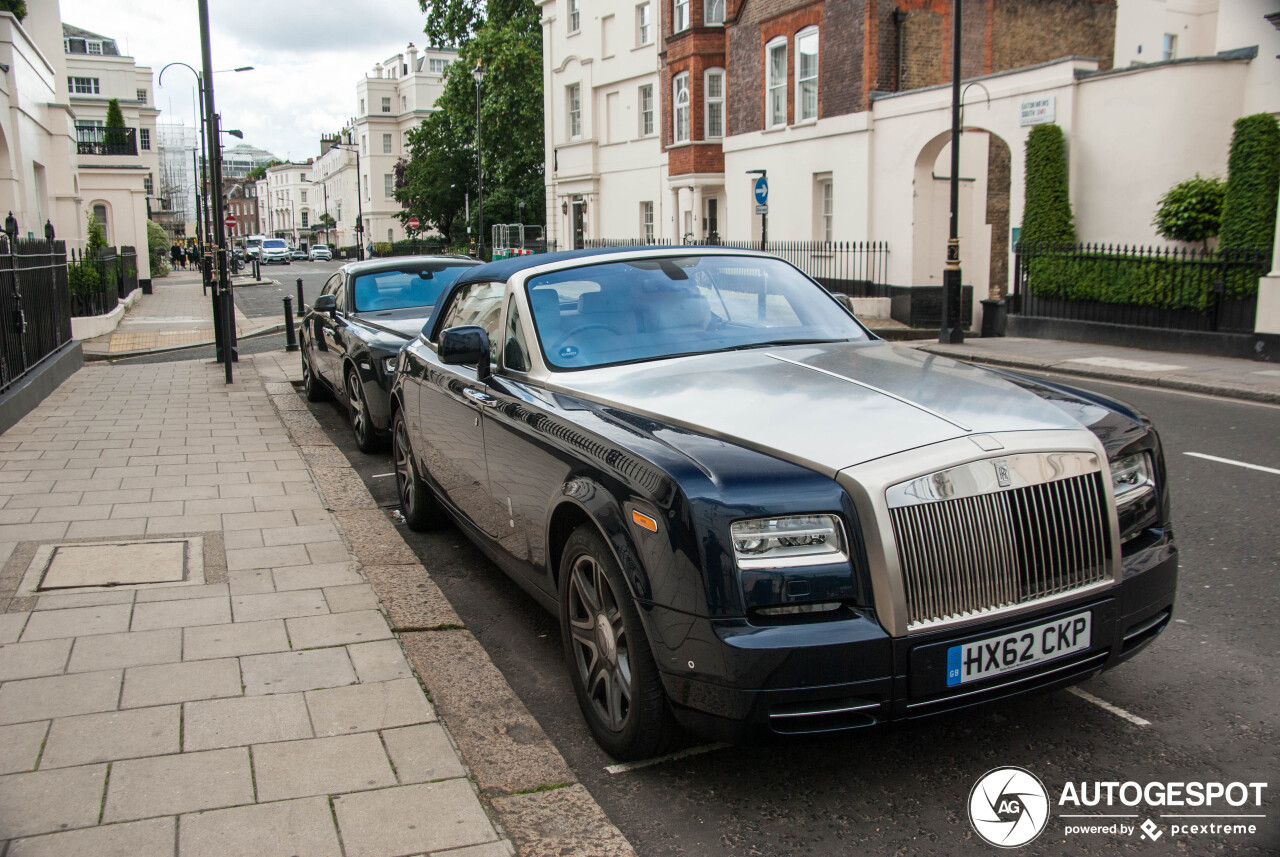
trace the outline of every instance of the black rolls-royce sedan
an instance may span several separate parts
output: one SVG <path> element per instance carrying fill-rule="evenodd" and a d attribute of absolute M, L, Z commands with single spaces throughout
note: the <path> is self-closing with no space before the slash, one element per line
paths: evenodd
<path fill-rule="evenodd" d="M 389 389 L 397 352 L 410 339 L 416 336 L 429 316 L 439 295 L 464 271 L 481 263 L 463 256 L 407 256 L 346 264 L 330 277 L 300 323 L 303 382 L 306 394 L 310 401 L 324 400 L 335 393 L 347 403 L 357 445 L 363 452 L 374 452 L 390 427 Z"/>
<path fill-rule="evenodd" d="M 646 757 L 668 745 L 679 724 L 705 734 L 735 738 L 757 727 L 788 734 L 833 731 L 922 716 L 1081 681 L 1130 657 L 1161 633 L 1172 617 L 1177 565 L 1161 445 L 1149 420 L 1124 404 L 1064 386 L 978 368 L 877 340 L 823 288 L 781 259 L 740 249 L 673 247 L 560 253 L 511 259 L 468 270 L 441 296 L 426 328 L 401 351 L 392 389 L 393 455 L 401 502 L 411 527 L 428 527 L 445 512 L 503 569 L 560 618 L 566 658 L 583 715 L 603 748 L 618 758 Z"/>

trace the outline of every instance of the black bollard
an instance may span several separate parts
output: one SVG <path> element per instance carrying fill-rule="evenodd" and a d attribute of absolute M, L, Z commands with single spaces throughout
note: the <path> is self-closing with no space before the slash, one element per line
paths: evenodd
<path fill-rule="evenodd" d="M 224 362 L 224 329 L 222 321 L 223 303 L 216 284 L 215 283 L 211 295 L 215 342 L 215 362 Z"/>
<path fill-rule="evenodd" d="M 296 281 L 298 312 L 300 319 L 306 312 L 304 301 L 303 288 L 303 281 L 301 277 L 297 277 Z"/>
<path fill-rule="evenodd" d="M 287 295 L 282 298 L 284 311 L 286 338 L 286 351 L 291 352 L 297 351 L 299 347 L 297 342 L 294 324 L 291 297 Z"/>
<path fill-rule="evenodd" d="M 254 281 L 261 281 L 260 260 L 256 255 L 253 259 L 253 263 Z"/>

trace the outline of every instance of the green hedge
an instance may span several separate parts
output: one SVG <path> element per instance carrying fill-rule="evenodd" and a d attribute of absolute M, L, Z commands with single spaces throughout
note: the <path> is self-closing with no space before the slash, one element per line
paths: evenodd
<path fill-rule="evenodd" d="M 1067 172 L 1066 141 L 1060 128 L 1055 124 L 1034 125 L 1028 136 L 1025 148 L 1025 201 L 1020 240 L 1028 242 L 1042 242 L 1075 243 L 1076 237 L 1068 191 Z"/>
<path fill-rule="evenodd" d="M 1280 127 L 1271 115 L 1263 113 L 1244 117 L 1236 121 L 1229 156 L 1228 173 L 1219 238 L 1222 247 L 1271 246 L 1274 239 L 1277 208 L 1277 194 L 1280 187 Z"/>

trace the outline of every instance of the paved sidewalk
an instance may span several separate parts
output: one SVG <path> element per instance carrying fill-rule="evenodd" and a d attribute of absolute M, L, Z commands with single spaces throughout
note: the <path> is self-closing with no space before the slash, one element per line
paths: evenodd
<path fill-rule="evenodd" d="M 291 438 L 251 360 L 239 364 L 234 385 L 224 386 L 220 369 L 198 360 L 136 366 L 91 365 L 82 369 L 0 439 L 0 850 L 7 857 L 39 855 L 251 855 L 255 857 L 447 854 L 459 857 L 510 855 L 513 848 L 494 825 L 454 744 L 410 668 L 335 514 L 329 511 L 301 449 Z"/>
<path fill-rule="evenodd" d="M 211 297 L 203 292 L 200 274 L 196 272 L 179 271 L 153 281 L 153 295 L 144 295 L 128 311 L 114 332 L 82 342 L 87 359 L 124 356 L 138 353 L 212 343 L 214 339 Z M 237 338 L 280 327 L 278 319 L 250 319 L 236 307 Z"/>
<path fill-rule="evenodd" d="M 925 351 L 985 364 L 1028 370 L 1045 371 L 1257 401 L 1280 403 L 1280 364 L 1236 359 L 1053 340 L 1009 337 L 974 338 L 961 345 L 941 345 L 934 341 L 911 343 Z"/>

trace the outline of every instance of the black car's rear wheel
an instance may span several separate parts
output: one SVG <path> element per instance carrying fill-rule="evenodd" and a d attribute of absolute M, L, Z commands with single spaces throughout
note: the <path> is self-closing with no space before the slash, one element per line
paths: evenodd
<path fill-rule="evenodd" d="M 603 749 L 616 758 L 625 760 L 646 758 L 667 750 L 678 734 L 642 624 L 617 563 L 596 528 L 584 524 L 569 537 L 560 564 L 560 613 L 562 637 L 575 691 L 588 726 Z"/>
<path fill-rule="evenodd" d="M 372 424 L 362 384 L 355 368 L 349 366 L 346 377 L 346 389 L 350 419 L 358 448 L 363 452 L 370 453 L 377 451 L 379 444 L 379 439 Z"/>
<path fill-rule="evenodd" d="M 301 358 L 303 387 L 307 400 L 313 402 L 323 401 L 332 397 L 329 389 L 315 374 L 311 367 L 304 350 Z"/>
<path fill-rule="evenodd" d="M 419 476 L 414 460 L 406 422 L 402 408 L 394 415 L 392 433 L 392 459 L 395 470 L 398 496 L 402 513 L 409 528 L 415 531 L 423 531 L 433 528 L 438 521 L 439 511 L 425 481 Z"/>

